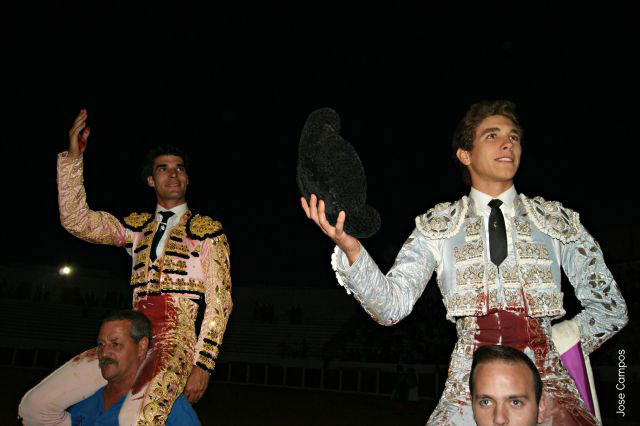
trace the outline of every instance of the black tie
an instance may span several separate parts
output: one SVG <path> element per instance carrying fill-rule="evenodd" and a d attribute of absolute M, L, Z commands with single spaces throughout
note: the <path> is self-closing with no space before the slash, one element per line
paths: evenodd
<path fill-rule="evenodd" d="M 157 247 L 161 239 L 165 232 L 167 226 L 167 222 L 170 217 L 174 215 L 174 213 L 170 211 L 159 211 L 160 215 L 162 215 L 162 220 L 156 233 L 153 239 L 150 254 L 151 261 L 155 261 L 157 257 L 156 255 Z"/>
<path fill-rule="evenodd" d="M 503 215 L 499 207 L 503 204 L 501 200 L 497 199 L 493 199 L 488 204 L 491 208 L 491 212 L 489 218 L 489 233 L 490 253 L 491 261 L 498 267 L 507 256 L 507 244 L 505 223 Z"/>

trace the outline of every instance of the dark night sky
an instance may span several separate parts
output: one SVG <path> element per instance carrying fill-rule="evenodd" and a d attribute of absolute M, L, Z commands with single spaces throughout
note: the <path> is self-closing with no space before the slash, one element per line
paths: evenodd
<path fill-rule="evenodd" d="M 157 141 L 185 145 L 194 159 L 188 203 L 222 220 L 231 241 L 234 283 L 336 285 L 329 264 L 331 243 L 306 220 L 299 206 L 295 175 L 298 138 L 307 115 L 317 107 L 332 106 L 343 118 L 343 136 L 355 146 L 368 173 L 370 202 L 383 217 L 383 229 L 365 244 L 385 268 L 413 227 L 413 218 L 437 202 L 455 200 L 465 191 L 449 153 L 451 131 L 470 103 L 487 98 L 506 98 L 517 102 L 526 133 L 522 166 L 515 185 L 520 192 L 558 200 L 579 211 L 589 230 L 638 222 L 639 212 L 633 208 L 640 72 L 635 64 L 640 36 L 631 11 L 583 10 L 584 16 L 540 7 L 516 10 L 513 6 L 435 9 L 428 2 L 414 1 L 376 7 L 365 2 L 228 2 L 212 2 L 213 7 L 163 6 L 150 2 L 100 2 L 99 7 L 80 2 L 54 2 L 42 9 L 26 2 L 23 9 L 5 12 L 2 146 L 6 219 L 1 230 L 3 262 L 29 262 L 55 265 L 65 262 L 112 270 L 127 281 L 128 256 L 118 249 L 93 246 L 73 239 L 58 223 L 55 181 L 55 155 L 66 148 L 68 129 L 80 107 L 89 109 L 92 132 L 85 158 L 85 177 L 90 207 L 121 215 L 154 206 L 154 196 L 139 180 L 142 156 Z"/>

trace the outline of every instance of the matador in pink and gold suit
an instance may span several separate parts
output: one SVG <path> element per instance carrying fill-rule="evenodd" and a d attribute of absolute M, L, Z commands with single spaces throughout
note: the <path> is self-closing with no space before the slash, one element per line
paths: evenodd
<path fill-rule="evenodd" d="M 152 350 L 138 376 L 137 382 L 127 396 L 119 417 L 119 425 L 163 425 L 175 400 L 183 390 L 193 368 L 200 368 L 210 373 L 214 371 L 215 362 L 232 307 L 229 255 L 229 245 L 220 223 L 209 217 L 193 213 L 184 205 L 175 225 L 168 232 L 162 252 L 153 260 L 150 251 L 159 223 L 157 215 L 149 213 L 134 213 L 121 220 L 106 212 L 93 211 L 87 206 L 83 178 L 83 157 L 74 158 L 64 152 L 58 155 L 58 188 L 61 222 L 70 233 L 88 242 L 124 247 L 132 258 L 131 286 L 133 290 L 133 308 L 143 313 L 151 320 L 153 327 Z M 70 418 L 66 411 L 63 418 L 57 417 L 69 406 L 89 396 L 106 383 L 101 374 L 95 349 L 91 349 L 66 363 L 26 394 L 19 411 L 26 424 L 45 424 L 70 425 Z M 39 407 L 35 413 L 28 405 Z"/>

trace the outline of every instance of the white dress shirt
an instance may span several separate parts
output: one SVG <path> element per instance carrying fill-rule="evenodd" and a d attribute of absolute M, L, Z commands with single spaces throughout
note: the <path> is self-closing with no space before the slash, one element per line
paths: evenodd
<path fill-rule="evenodd" d="M 472 187 L 469 196 L 473 201 L 476 215 L 483 217 L 485 232 L 485 241 L 488 241 L 488 224 L 491 208 L 487 204 L 494 199 L 499 199 L 504 203 L 499 207 L 503 213 L 505 220 L 508 248 L 508 253 L 512 253 L 514 249 L 512 238 L 509 238 L 510 234 L 511 223 L 510 219 L 515 216 L 514 200 L 518 196 L 514 186 L 512 185 L 509 189 L 501 194 L 497 197 L 493 197 L 478 190 Z M 443 240 L 429 240 L 426 245 L 427 249 L 430 250 L 437 262 L 437 266 L 435 272 L 439 275 L 443 273 L 444 266 L 442 248 Z M 487 249 L 487 262 L 490 262 L 489 256 L 489 252 Z"/>
<path fill-rule="evenodd" d="M 491 208 L 488 204 L 492 199 L 498 199 L 502 201 L 502 205 L 499 207 L 503 214 L 505 222 L 509 253 L 512 250 L 513 242 L 511 238 L 511 220 L 515 215 L 514 201 L 517 196 L 517 193 L 513 184 L 508 190 L 495 197 L 493 197 L 478 190 L 472 187 L 469 196 L 474 202 L 475 211 L 477 215 L 483 217 L 485 232 L 485 241 L 489 242 L 489 228 L 488 224 Z"/>
<path fill-rule="evenodd" d="M 168 220 L 166 229 L 156 248 L 156 256 L 159 257 L 163 253 L 167 238 L 169 237 L 170 233 L 174 227 L 178 224 L 182 215 L 188 210 L 187 203 L 184 203 L 173 208 L 168 210 L 161 206 L 157 204 L 156 211 L 156 221 L 160 224 L 163 218 L 160 212 L 169 211 L 175 213 Z"/>

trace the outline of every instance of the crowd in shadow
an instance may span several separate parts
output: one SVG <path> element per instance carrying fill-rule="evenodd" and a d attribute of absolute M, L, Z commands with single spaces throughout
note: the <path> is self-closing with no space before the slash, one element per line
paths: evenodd
<path fill-rule="evenodd" d="M 274 305 L 270 303 L 262 303 L 256 302 L 254 306 L 253 317 L 254 320 L 269 323 L 273 323 L 275 316 Z"/>
<path fill-rule="evenodd" d="M 286 339 L 281 340 L 278 346 L 279 354 L 282 359 L 306 359 L 308 352 L 308 346 L 307 341 L 305 337 L 300 337 L 296 338 L 292 338 Z"/>
<path fill-rule="evenodd" d="M 395 379 L 391 395 L 392 405 L 392 412 L 397 415 L 414 414 L 417 409 L 417 403 L 420 399 L 419 395 L 418 376 L 416 371 L 413 367 L 406 369 L 401 365 L 397 365 L 396 368 Z"/>
<path fill-rule="evenodd" d="M 374 321 L 360 308 L 324 348 L 325 358 L 346 361 L 392 363 L 406 363 L 447 364 L 456 340 L 455 326 L 445 319 L 445 310 L 437 288 L 432 282 L 418 301 L 410 315 L 392 327 L 382 327 Z M 114 309 L 130 307 L 130 293 L 125 290 L 106 290 L 101 292 L 76 286 L 56 286 L 23 280 L 12 281 L 0 276 L 0 299 L 11 300 L 28 300 L 44 303 L 74 305 L 87 309 Z M 595 365 L 611 365 L 613 359 L 617 358 L 619 349 L 624 349 L 628 359 L 637 359 L 636 354 L 640 354 L 640 340 L 628 338 L 640 331 L 640 302 L 630 296 L 640 279 L 640 261 L 611 265 L 611 269 L 627 301 L 630 321 L 622 332 L 614 336 L 612 340 L 591 355 L 591 362 Z M 255 302 L 253 310 L 253 320 L 268 323 L 280 322 L 297 325 L 306 323 L 302 304 L 294 304 L 286 308 L 269 303 Z M 308 344 L 305 338 L 284 339 L 277 343 L 279 354 L 284 358 L 306 358 L 308 354 Z M 566 318 L 571 318 L 581 308 L 572 295 L 565 297 Z"/>
<path fill-rule="evenodd" d="M 82 306 L 86 308 L 94 308 L 117 309 L 130 307 L 131 299 L 130 292 L 127 292 L 125 286 L 122 291 L 112 290 L 98 292 L 93 289 L 82 288 L 81 286 L 57 286 L 23 280 L 13 282 L 4 278 L 0 278 L 0 299 L 21 300 L 27 300 L 55 304 L 73 305 Z"/>
<path fill-rule="evenodd" d="M 413 363 L 436 364 L 447 364 L 456 338 L 455 326 L 446 320 L 444 308 L 441 301 L 437 297 L 437 292 L 424 296 L 418 302 L 410 315 L 392 327 L 382 327 L 374 321 L 363 311 L 355 314 L 325 348 L 326 352 L 334 359 L 344 361 L 415 364 Z"/>
<path fill-rule="evenodd" d="M 273 303 L 265 303 L 255 302 L 253 310 L 253 319 L 260 322 L 271 323 L 280 319 L 284 319 L 284 315 L 280 318 L 276 311 L 275 307 Z M 286 312 L 286 320 L 291 324 L 302 324 L 303 322 L 304 313 L 302 307 L 299 305 L 291 306 Z"/>

